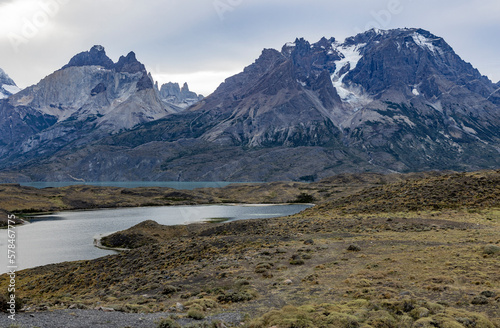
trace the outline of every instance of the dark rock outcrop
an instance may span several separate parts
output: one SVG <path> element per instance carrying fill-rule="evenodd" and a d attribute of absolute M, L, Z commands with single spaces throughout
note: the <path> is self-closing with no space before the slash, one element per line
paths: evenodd
<path fill-rule="evenodd" d="M 136 56 L 134 52 L 130 52 L 127 56 L 121 56 L 118 61 L 114 66 L 115 70 L 118 72 L 124 72 L 132 74 L 142 72 L 142 73 L 146 72 L 145 66 L 136 59 Z"/>
<path fill-rule="evenodd" d="M 93 66 L 101 66 L 107 69 L 112 69 L 114 65 L 113 61 L 106 55 L 104 47 L 98 45 L 91 47 L 90 51 L 86 51 L 78 54 L 71 59 L 69 63 L 61 68 L 64 69 L 70 67 Z"/>

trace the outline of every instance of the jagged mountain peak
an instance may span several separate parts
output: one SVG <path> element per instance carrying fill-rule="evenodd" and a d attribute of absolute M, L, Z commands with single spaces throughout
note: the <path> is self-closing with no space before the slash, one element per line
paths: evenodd
<path fill-rule="evenodd" d="M 178 83 L 169 82 L 162 85 L 158 91 L 161 99 L 167 103 L 184 109 L 196 103 L 204 98 L 202 95 L 199 95 L 194 92 L 190 91 L 186 81 L 181 88 Z"/>
<path fill-rule="evenodd" d="M 263 67 L 267 67 L 271 64 L 275 62 L 277 60 L 282 59 L 282 54 L 276 50 L 274 49 L 269 48 L 265 48 L 261 53 L 261 55 L 257 58 L 255 62 L 249 66 L 245 67 L 244 72 L 251 69 L 257 67 L 255 66 Z"/>
<path fill-rule="evenodd" d="M 332 48 L 332 44 L 336 43 L 336 39 L 332 37 L 333 38 L 327 39 L 326 37 L 322 37 L 318 42 L 312 44 L 308 41 L 301 37 L 302 38 L 298 38 L 293 42 L 287 42 L 282 48 L 281 52 L 284 56 L 288 57 L 295 56 L 303 56 L 312 53 L 320 51 L 330 51 Z"/>
<path fill-rule="evenodd" d="M 73 57 L 68 64 L 62 67 L 62 69 L 70 67 L 96 66 L 100 66 L 106 69 L 114 69 L 118 72 L 124 72 L 133 74 L 140 72 L 146 73 L 146 69 L 144 65 L 137 60 L 136 55 L 133 51 L 129 52 L 126 56 L 121 56 L 116 64 L 106 55 L 105 48 L 100 45 L 95 45 L 88 51 L 81 52 Z"/>
<path fill-rule="evenodd" d="M 420 28 L 400 28 L 402 29 L 383 30 L 373 29 L 348 38 L 341 44 L 333 38 L 323 38 L 312 44 L 303 38 L 296 38 L 294 42 L 285 43 L 280 53 L 273 49 L 264 49 L 260 57 L 241 73 L 229 78 L 216 90 L 214 98 L 219 98 L 224 94 L 230 94 L 234 100 L 243 99 L 252 94 L 263 92 L 268 95 L 276 95 L 278 90 L 310 90 L 321 94 L 321 102 L 325 108 L 342 108 L 341 113 L 348 109 L 354 113 L 371 103 L 390 100 L 399 102 L 405 99 L 416 98 L 433 106 L 444 98 L 451 97 L 450 91 L 457 96 L 463 96 L 469 92 L 485 98 L 492 103 L 499 104 L 500 100 L 494 92 L 495 85 L 489 81 L 468 63 L 464 62 L 444 40 L 428 31 Z M 332 86 L 327 86 L 324 82 L 324 74 L 330 74 Z M 218 105 L 223 110 L 234 107 L 226 105 Z M 374 107 L 384 107 L 379 102 Z M 210 103 L 210 98 L 205 103 Z"/>
<path fill-rule="evenodd" d="M 338 53 L 339 59 L 332 58 L 335 62 L 332 74 L 332 80 L 338 92 L 346 103 L 363 99 L 362 103 L 366 106 L 366 99 L 376 100 L 391 97 L 396 93 L 407 93 L 402 99 L 407 96 L 415 96 L 422 97 L 429 101 L 436 102 L 441 95 L 447 93 L 450 89 L 450 83 L 459 85 L 484 97 L 491 94 L 492 83 L 484 77 L 468 63 L 464 62 L 444 39 L 420 28 L 401 28 L 389 30 L 372 29 L 348 38 L 342 43 L 333 42 L 332 49 L 325 48 L 324 51 Z M 500 99 L 495 96 L 488 99 L 496 104 L 500 103 Z M 332 65 L 327 69 L 332 70 Z M 354 108 L 359 108 L 358 103 Z"/>
<path fill-rule="evenodd" d="M 323 49 L 328 49 L 332 47 L 330 46 L 336 42 L 336 38 L 332 37 L 328 39 L 326 37 L 322 37 L 319 41 L 313 44 L 313 47 Z"/>
<path fill-rule="evenodd" d="M 137 60 L 136 55 L 133 51 L 132 51 L 127 54 L 127 56 L 121 56 L 115 66 L 115 69 L 119 72 L 125 72 L 133 74 L 136 73 L 141 72 L 145 72 L 146 70 L 145 66 Z"/>
<path fill-rule="evenodd" d="M 101 66 L 105 68 L 109 69 L 113 68 L 114 64 L 113 62 L 106 54 L 104 47 L 100 45 L 94 45 L 89 51 L 85 51 L 80 53 L 76 55 L 71 59 L 67 65 L 63 66 L 62 70 L 69 67 L 90 66 Z"/>
<path fill-rule="evenodd" d="M 0 68 L 0 99 L 3 99 L 15 94 L 21 90 L 11 78 L 6 74 L 4 70 Z"/>
<path fill-rule="evenodd" d="M 453 49 L 445 42 L 443 38 L 437 36 L 426 30 L 419 28 L 402 28 L 387 30 L 373 29 L 363 32 L 351 37 L 346 38 L 344 42 L 344 46 L 363 45 L 367 45 L 367 51 L 375 47 L 381 48 L 386 47 L 392 47 L 396 46 L 399 53 L 400 52 L 409 49 L 414 53 L 419 52 L 419 53 L 426 52 L 433 55 L 439 55 L 444 56 L 446 53 L 453 52 Z"/>
<path fill-rule="evenodd" d="M 383 38 L 400 36 L 409 35 L 416 33 L 421 34 L 427 37 L 437 37 L 427 30 L 420 28 L 404 28 L 388 29 L 387 30 L 375 28 L 368 30 L 346 38 L 345 42 L 352 40 L 359 40 L 356 42 L 366 42 L 378 38 Z"/>
<path fill-rule="evenodd" d="M 44 143 L 50 143 L 55 138 L 61 138 L 61 143 L 69 142 L 74 138 L 81 138 L 82 142 L 87 137 L 100 136 L 132 128 L 138 124 L 148 122 L 162 118 L 169 114 L 178 112 L 179 108 L 163 103 L 154 87 L 151 75 L 146 71 L 145 66 L 138 61 L 134 51 L 123 57 L 115 64 L 106 55 L 103 46 L 94 46 L 88 51 L 78 54 L 71 59 L 69 64 L 49 75 L 33 86 L 27 88 L 15 95 L 9 97 L 7 105 L 0 109 L 0 118 L 4 114 L 8 117 L 12 112 L 18 125 L 22 127 L 24 135 L 17 138 L 22 152 L 29 152 Z M 38 127 L 27 126 L 31 123 L 24 117 L 36 117 Z M 7 130 L 12 124 L 8 121 L 0 123 L 0 131 L 4 126 Z M 0 143 L 4 140 L 0 136 Z"/>
<path fill-rule="evenodd" d="M 457 143 L 472 138 L 486 142 L 499 139 L 495 136 L 499 117 L 494 84 L 485 79 L 469 64 L 463 61 L 443 39 L 423 29 L 415 28 L 404 28 L 391 30 L 370 30 L 348 38 L 342 43 L 325 37 L 313 44 L 301 37 L 284 45 L 280 53 L 272 49 L 264 49 L 260 57 L 242 72 L 226 80 L 214 93 L 193 109 L 219 117 L 220 123 L 209 121 L 213 126 L 202 136 L 205 140 L 248 147 L 332 145 L 341 133 L 344 145 L 362 144 L 363 149 L 376 149 L 378 159 L 369 153 L 370 162 L 389 163 L 392 169 L 398 170 L 414 166 L 401 149 L 410 146 L 399 140 L 406 133 L 411 143 L 417 143 L 431 135 L 436 141 L 429 141 L 428 147 L 435 149 L 447 145 L 459 154 L 463 151 Z M 402 148 L 387 162 L 387 150 L 399 143 Z M 431 117 L 436 130 L 429 130 L 425 122 Z M 420 159 L 421 163 L 434 162 L 430 158 Z M 453 104 L 460 98 L 460 106 Z"/>

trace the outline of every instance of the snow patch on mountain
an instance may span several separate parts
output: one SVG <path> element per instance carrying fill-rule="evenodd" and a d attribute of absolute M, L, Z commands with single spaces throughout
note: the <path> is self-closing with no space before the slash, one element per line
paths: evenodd
<path fill-rule="evenodd" d="M 473 135 L 477 135 L 477 131 L 472 128 L 471 128 L 467 126 L 465 126 L 462 122 L 461 126 L 464 131 L 468 133 Z"/>
<path fill-rule="evenodd" d="M 342 59 L 336 62 L 335 61 L 336 66 L 336 70 L 333 74 L 334 77 L 338 77 L 339 80 L 342 80 L 348 72 L 354 69 L 359 61 L 363 57 L 360 53 L 360 49 L 364 47 L 366 44 L 362 44 L 349 46 L 341 45 L 335 45 L 331 46 L 338 51 L 341 55 Z M 340 73 L 345 66 L 349 66 L 347 71 L 340 77 Z"/>
<path fill-rule="evenodd" d="M 364 95 L 362 89 L 346 85 L 343 81 L 348 73 L 355 69 L 362 57 L 361 53 L 361 49 L 367 45 L 363 43 L 349 46 L 336 44 L 332 44 L 332 48 L 336 50 L 341 56 L 340 60 L 335 62 L 336 67 L 335 72 L 330 76 L 334 87 L 339 95 L 342 101 L 353 105 L 355 110 L 356 111 L 360 105 L 365 104 L 370 101 L 368 97 Z"/>
<path fill-rule="evenodd" d="M 21 89 L 15 85 L 8 85 L 4 84 L 2 87 L 3 89 L 12 94 L 15 94 L 22 90 Z"/>
<path fill-rule="evenodd" d="M 8 98 L 11 95 L 16 93 L 20 91 L 21 89 L 17 87 L 13 80 L 0 68 L 0 99 Z"/>
<path fill-rule="evenodd" d="M 433 54 L 437 53 L 442 54 L 442 50 L 438 47 L 433 44 L 433 41 L 441 40 L 439 38 L 435 39 L 430 39 L 421 34 L 417 32 L 416 32 L 414 33 L 413 33 L 412 37 L 415 43 L 420 47 L 425 50 L 426 49 L 430 50 Z"/>

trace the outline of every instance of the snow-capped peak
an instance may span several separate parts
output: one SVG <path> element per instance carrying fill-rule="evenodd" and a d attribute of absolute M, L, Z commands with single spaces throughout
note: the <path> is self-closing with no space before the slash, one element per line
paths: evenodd
<path fill-rule="evenodd" d="M 376 28 L 374 28 L 370 30 L 373 31 L 375 34 L 380 35 L 385 35 L 389 34 L 389 31 L 388 30 L 384 30 Z"/>
<path fill-rule="evenodd" d="M 0 68 L 0 84 L 15 85 L 14 81 L 6 74 L 4 70 Z"/>

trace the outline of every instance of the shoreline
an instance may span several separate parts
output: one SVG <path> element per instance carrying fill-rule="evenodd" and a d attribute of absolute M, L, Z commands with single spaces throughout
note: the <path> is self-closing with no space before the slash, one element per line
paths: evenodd
<path fill-rule="evenodd" d="M 95 212 L 98 208 L 91 211 L 68 211 L 60 216 L 57 214 L 51 214 L 45 217 L 43 215 L 30 217 L 31 221 L 24 221 L 24 225 L 18 225 L 19 233 L 23 233 L 24 226 L 27 235 L 31 235 L 35 231 L 39 230 L 38 225 L 34 226 L 32 224 L 39 224 L 42 229 L 55 229 L 58 231 L 66 229 L 73 225 L 69 222 L 58 222 L 68 220 L 54 220 L 53 216 L 58 216 L 58 218 L 67 217 L 70 221 L 74 214 L 78 216 L 94 218 L 96 223 L 100 221 L 104 223 L 100 228 L 88 229 L 92 233 L 87 233 L 80 238 L 77 235 L 75 240 L 79 240 L 78 253 L 82 248 L 86 250 L 83 253 L 95 254 L 91 256 L 83 256 L 71 257 L 71 261 L 94 259 L 96 254 L 100 257 L 108 255 L 121 253 L 129 251 L 127 245 L 104 245 L 102 241 L 104 237 L 120 231 L 126 230 L 139 223 L 144 220 L 135 221 L 127 225 L 104 224 L 106 217 L 121 216 L 120 212 L 107 214 L 110 211 L 100 212 Z M 171 219 L 165 221 L 164 225 L 174 225 L 178 226 L 195 225 L 203 225 L 206 227 L 220 223 L 234 220 L 234 218 L 249 212 L 281 213 L 286 216 L 289 211 L 296 211 L 307 208 L 307 206 L 287 208 L 282 206 L 277 206 L 275 210 L 262 210 L 262 207 L 245 207 L 246 209 L 239 210 L 240 205 L 236 204 L 232 206 L 218 206 L 216 203 L 206 207 L 192 206 L 159 206 L 155 209 L 148 207 L 137 208 L 137 212 L 132 207 L 125 207 L 121 209 L 130 214 L 130 218 L 138 216 L 142 218 L 141 214 L 135 214 L 143 211 L 148 212 L 152 210 L 160 216 L 155 216 L 145 214 L 143 218 L 152 217 L 157 217 L 161 221 L 161 214 L 165 212 L 182 213 L 179 211 L 189 211 L 190 207 L 194 212 L 199 213 L 200 219 L 195 221 L 189 220 L 191 216 L 183 217 L 179 217 L 180 221 Z M 51 262 L 45 262 L 41 260 L 32 265 L 29 260 L 23 268 L 31 268 L 48 264 L 57 263 L 68 261 L 66 257 L 58 261 L 58 256 L 50 256 Z M 252 216 L 249 220 L 256 220 Z M 118 211 L 121 208 L 114 208 Z M 40 253 L 37 249 L 35 253 Z M 212 206 L 216 209 L 211 210 Z M 108 208 L 105 210 L 112 210 Z"/>
<path fill-rule="evenodd" d="M 234 206 L 257 207 L 274 206 L 297 205 L 305 205 L 314 206 L 318 204 L 312 203 L 296 203 L 292 202 L 274 203 L 241 203 L 233 202 L 229 203 L 219 202 L 213 203 L 182 204 L 160 205 L 150 205 L 128 206 L 104 207 L 86 208 L 82 208 L 64 209 L 47 211 L 27 212 L 10 212 L 20 218 L 23 217 L 34 217 L 53 214 L 63 212 L 73 212 L 80 211 L 82 212 L 104 210 L 124 209 L 137 208 L 148 208 L 175 207 L 183 207 L 206 206 Z"/>
<path fill-rule="evenodd" d="M 3 188 L 0 194 L 0 211 L 14 214 L 19 217 L 31 218 L 64 211 L 89 211 L 109 209 L 147 207 L 184 206 L 209 206 L 213 205 L 228 206 L 234 205 L 247 206 L 265 206 L 298 204 L 299 196 L 303 191 L 304 185 L 290 182 L 282 182 L 278 183 L 244 183 L 206 188 L 184 189 L 177 189 L 165 187 L 133 187 L 129 188 L 109 187 L 90 185 L 73 185 L 66 187 L 49 188 L 37 189 L 33 187 L 24 187 L 18 184 L 0 184 Z M 321 192 L 325 186 L 308 186 L 309 198 L 324 202 L 325 198 Z M 22 203 L 12 201 L 17 197 L 22 197 Z"/>
<path fill-rule="evenodd" d="M 188 223 L 172 225 L 172 226 L 195 225 L 203 224 L 203 225 L 228 223 L 243 220 L 255 220 L 266 219 L 264 218 L 246 219 L 224 218 L 215 218 L 207 218 L 202 221 L 196 222 L 188 222 Z M 109 250 L 113 251 L 122 252 L 130 251 L 131 249 L 127 248 L 109 247 L 102 245 L 101 239 L 121 231 L 121 230 L 107 233 L 99 233 L 93 237 L 93 243 L 94 247 L 105 250 Z M 290 204 L 276 204 L 272 205 L 260 204 L 253 204 L 247 206 L 249 207 L 273 206 L 288 205 L 295 205 L 292 203 Z M 229 205 L 232 206 L 243 206 L 237 203 Z M 306 205 L 315 206 L 315 204 L 299 204 L 302 205 Z M 218 205 L 217 203 L 213 205 Z M 228 204 L 224 204 L 223 206 Z"/>
<path fill-rule="evenodd" d="M 38 212 L 18 214 L 15 212 L 11 213 L 17 216 L 17 218 L 23 222 L 15 225 L 23 225 L 32 223 L 28 218 L 36 218 L 37 221 L 43 221 L 43 218 L 39 218 L 42 216 L 49 215 L 66 212 L 89 212 L 105 210 L 132 209 L 139 208 L 143 208 L 184 207 L 211 206 L 230 206 L 253 207 L 283 206 L 296 205 L 301 205 L 313 207 L 317 205 L 313 203 L 292 203 L 289 202 L 285 203 L 210 203 L 202 204 L 180 205 L 158 205 L 146 206 L 142 205 L 138 206 L 128 206 L 106 207 L 102 207 L 87 209 L 65 209 L 52 211 L 42 212 Z M 210 221 L 210 218 L 206 219 Z"/>

